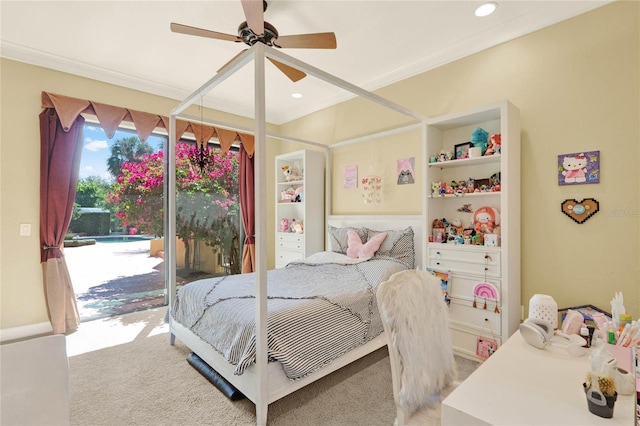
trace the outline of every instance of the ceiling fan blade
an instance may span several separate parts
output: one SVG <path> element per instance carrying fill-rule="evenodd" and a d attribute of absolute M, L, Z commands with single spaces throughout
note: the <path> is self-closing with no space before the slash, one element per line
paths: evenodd
<path fill-rule="evenodd" d="M 275 41 L 277 45 L 284 48 L 306 48 L 329 49 L 335 49 L 337 45 L 335 34 L 332 32 L 326 32 L 324 33 L 316 33 L 295 35 L 281 36 Z"/>
<path fill-rule="evenodd" d="M 307 75 L 303 72 L 294 68 L 277 61 L 271 58 L 268 58 L 271 62 L 291 80 L 294 82 L 296 82 L 300 80 Z"/>
<path fill-rule="evenodd" d="M 264 7 L 263 0 L 242 0 L 242 4 L 246 20 L 249 27 L 257 36 L 265 33 L 264 25 Z"/>
<path fill-rule="evenodd" d="M 237 36 L 213 31 L 195 27 L 185 25 L 176 23 L 171 23 L 171 31 L 173 32 L 197 36 L 210 38 L 223 40 L 236 42 L 240 42 L 243 40 Z"/>

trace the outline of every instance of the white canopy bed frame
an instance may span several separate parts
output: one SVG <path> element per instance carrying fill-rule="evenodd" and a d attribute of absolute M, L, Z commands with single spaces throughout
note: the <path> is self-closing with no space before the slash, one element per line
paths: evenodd
<path fill-rule="evenodd" d="M 386 342 L 384 333 L 364 345 L 340 357 L 321 369 L 301 379 L 293 381 L 288 379 L 277 362 L 268 363 L 267 346 L 267 227 L 266 219 L 267 191 L 266 137 L 270 137 L 326 148 L 326 170 L 330 170 L 330 148 L 355 143 L 421 127 L 423 143 L 426 136 L 425 118 L 405 108 L 315 68 L 264 44 L 257 43 L 225 66 L 212 78 L 171 111 L 169 137 L 165 160 L 165 236 L 176 235 L 176 188 L 175 175 L 176 119 L 184 117 L 184 110 L 252 60 L 254 61 L 255 95 L 255 127 L 252 132 L 255 139 L 254 163 L 255 171 L 255 238 L 256 362 L 241 375 L 234 375 L 234 366 L 205 342 L 187 328 L 175 321 L 170 320 L 171 345 L 176 337 L 256 405 L 256 424 L 266 424 L 269 404 L 384 346 Z M 407 116 L 414 120 L 411 125 L 328 146 L 266 132 L 265 71 L 265 60 L 271 58 L 389 109 Z M 401 229 L 411 226 L 414 231 L 416 263 L 423 262 L 423 215 L 355 216 L 331 216 L 331 173 L 326 173 L 326 224 L 338 227 L 349 226 L 364 226 L 374 229 Z M 174 238 L 166 238 L 165 253 L 165 278 L 168 284 L 170 310 L 176 302 L 176 243 Z M 236 126 L 228 126 L 236 130 L 241 130 Z"/>

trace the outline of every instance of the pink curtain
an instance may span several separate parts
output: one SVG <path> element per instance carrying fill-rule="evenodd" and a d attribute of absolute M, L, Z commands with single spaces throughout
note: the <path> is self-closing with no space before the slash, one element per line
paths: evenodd
<path fill-rule="evenodd" d="M 240 200 L 242 216 L 242 220 L 245 233 L 245 240 L 243 245 L 242 266 L 242 273 L 250 273 L 255 271 L 255 202 L 254 189 L 255 185 L 254 180 L 254 160 L 247 152 L 242 144 L 239 151 L 240 161 Z"/>
<path fill-rule="evenodd" d="M 84 118 L 79 114 L 68 128 L 64 129 L 54 108 L 47 108 L 40 115 L 41 150 L 40 161 L 40 238 L 44 288 L 48 311 L 54 334 L 63 334 L 75 331 L 80 323 L 80 318 L 73 288 L 62 249 L 65 234 L 71 220 L 73 205 L 75 199 L 81 156 L 83 134 Z"/>

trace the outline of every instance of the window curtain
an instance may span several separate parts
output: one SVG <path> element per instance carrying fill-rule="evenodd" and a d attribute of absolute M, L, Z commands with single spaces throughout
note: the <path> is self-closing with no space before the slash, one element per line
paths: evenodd
<path fill-rule="evenodd" d="M 41 91 L 41 107 L 46 108 L 51 108 L 56 110 L 63 127 L 66 131 L 80 113 L 94 114 L 110 139 L 113 137 L 117 129 L 123 121 L 133 123 L 140 139 L 145 142 L 147 138 L 156 128 L 163 128 L 169 131 L 169 121 L 168 117 L 127 108 L 104 104 L 95 101 L 80 99 Z M 182 120 L 176 120 L 176 140 L 180 140 L 184 133 L 190 133 L 195 135 L 196 140 L 204 140 L 208 142 L 212 137 L 217 139 L 223 152 L 228 151 L 234 142 L 240 142 L 245 148 L 249 155 L 253 156 L 255 143 L 253 135 L 243 133 L 218 127 Z"/>
<path fill-rule="evenodd" d="M 62 249 L 65 233 L 70 223 L 75 198 L 80 166 L 83 135 L 84 118 L 79 115 L 64 128 L 54 108 L 46 108 L 40 115 L 41 150 L 40 161 L 40 229 L 41 263 L 43 271 L 43 281 L 48 313 L 54 334 L 65 334 L 76 330 L 80 323 L 75 294 Z"/>
<path fill-rule="evenodd" d="M 255 271 L 255 204 L 254 189 L 255 185 L 254 178 L 254 161 L 252 156 L 248 154 L 242 144 L 239 151 L 240 161 L 240 199 L 243 225 L 245 233 L 245 240 L 243 245 L 242 264 L 242 273 L 250 273 Z"/>

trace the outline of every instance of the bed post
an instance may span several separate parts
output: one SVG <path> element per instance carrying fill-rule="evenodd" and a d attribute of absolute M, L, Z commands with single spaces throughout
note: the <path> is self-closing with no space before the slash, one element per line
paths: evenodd
<path fill-rule="evenodd" d="M 268 408 L 267 341 L 268 326 L 267 321 L 267 297 L 266 218 L 266 145 L 266 137 L 265 86 L 265 50 L 263 44 L 257 43 L 254 60 L 255 95 L 255 148 L 254 159 L 255 171 L 254 175 L 255 195 L 255 208 L 256 273 L 255 291 L 256 309 L 256 362 L 258 381 L 257 397 L 255 402 L 256 410 L 256 425 L 266 425 Z"/>

